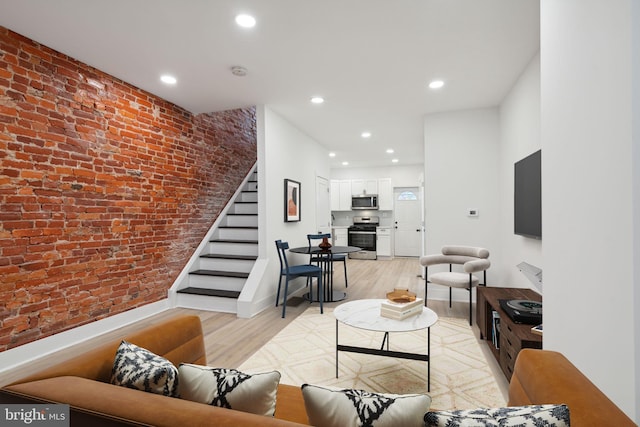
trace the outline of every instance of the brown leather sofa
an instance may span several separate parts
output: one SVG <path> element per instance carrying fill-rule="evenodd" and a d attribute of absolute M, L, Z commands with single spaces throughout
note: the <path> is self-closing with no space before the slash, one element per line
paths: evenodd
<path fill-rule="evenodd" d="M 0 403 L 65 403 L 71 406 L 71 426 L 120 426 L 124 425 L 183 426 L 284 426 L 309 425 L 300 387 L 280 384 L 278 388 L 275 417 L 266 417 L 140 391 L 109 384 L 115 353 L 122 339 L 118 339 L 69 360 L 36 373 L 0 390 Z M 562 354 L 550 351 L 524 349 L 519 354 L 509 388 L 509 406 L 552 403 L 564 403 L 569 406 L 572 426 L 610 426 L 623 427 L 636 425 L 573 365 Z M 200 320 L 197 316 L 180 316 L 122 338 L 168 359 L 174 364 L 185 363 L 206 364 L 205 346 Z"/>
<path fill-rule="evenodd" d="M 628 417 L 563 355 L 557 352 L 545 350 L 524 349 L 519 352 L 515 365 L 514 372 L 510 381 L 508 406 L 554 403 L 563 403 L 569 406 L 571 426 L 576 427 L 592 426 L 596 427 L 611 426 L 619 427 L 636 426 L 634 422 Z"/>
<path fill-rule="evenodd" d="M 267 417 L 154 394 L 109 384 L 116 350 L 122 339 L 117 340 L 34 374 L 0 390 L 0 403 L 64 403 L 70 405 L 72 426 L 100 426 L 145 425 L 174 427 L 179 426 L 291 426 L 308 424 L 302 395 L 299 387 L 281 384 L 278 389 L 275 417 Z M 180 316 L 122 338 L 166 358 L 176 365 L 182 362 L 207 365 L 203 334 L 199 316 Z"/>

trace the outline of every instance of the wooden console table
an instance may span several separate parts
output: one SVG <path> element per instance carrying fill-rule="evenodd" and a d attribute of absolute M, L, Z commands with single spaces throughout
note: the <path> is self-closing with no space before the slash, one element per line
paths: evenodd
<path fill-rule="evenodd" d="M 516 356 L 522 348 L 542 348 L 542 337 L 531 332 L 532 325 L 514 323 L 499 305 L 499 299 L 518 299 L 538 301 L 542 301 L 541 296 L 530 289 L 490 287 L 478 286 L 477 291 L 476 319 L 480 332 L 480 338 L 487 340 L 488 345 L 508 380 L 510 380 L 513 372 Z M 499 349 L 494 346 L 492 340 L 492 329 L 493 311 L 497 311 L 500 316 L 500 330 Z"/>

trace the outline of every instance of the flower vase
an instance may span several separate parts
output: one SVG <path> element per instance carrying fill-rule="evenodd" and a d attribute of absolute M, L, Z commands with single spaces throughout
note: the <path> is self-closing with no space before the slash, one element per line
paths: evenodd
<path fill-rule="evenodd" d="M 323 241 L 318 245 L 320 249 L 326 250 L 330 248 L 332 246 L 327 237 L 325 237 L 321 240 Z"/>

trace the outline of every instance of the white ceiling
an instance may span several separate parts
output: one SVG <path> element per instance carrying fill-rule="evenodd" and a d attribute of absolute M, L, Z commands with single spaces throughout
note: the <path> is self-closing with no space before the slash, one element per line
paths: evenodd
<path fill-rule="evenodd" d="M 539 0 L 84 0 L 0 0 L 0 24 L 10 29 L 159 96 L 194 113 L 211 112 L 264 103 L 335 154 L 332 167 L 347 159 L 352 167 L 391 165 L 391 158 L 399 159 L 398 165 L 423 163 L 423 116 L 437 112 L 497 106 L 539 49 Z M 233 19 L 239 13 L 251 13 L 258 21 L 253 29 L 238 28 Z M 179 81 L 171 87 L 159 82 L 162 73 L 172 73 Z M 446 81 L 445 87 L 435 92 L 427 88 L 428 81 L 436 78 Z M 232 76 L 230 68 L 239 64 L 249 70 L 246 77 Z M 309 98 L 319 94 L 327 100 L 323 105 L 310 105 Z M 373 134 L 367 141 L 359 136 L 365 129 Z M 385 153 L 387 147 L 395 150 L 393 156 Z"/>

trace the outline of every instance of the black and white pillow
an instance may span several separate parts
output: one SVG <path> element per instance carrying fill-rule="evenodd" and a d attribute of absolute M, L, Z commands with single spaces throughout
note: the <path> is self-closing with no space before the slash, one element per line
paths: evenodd
<path fill-rule="evenodd" d="M 117 385 L 172 397 L 178 397 L 178 370 L 170 361 L 147 350 L 126 341 L 122 341 L 116 353 L 111 376 L 111 383 Z"/>
<path fill-rule="evenodd" d="M 218 368 L 189 364 L 180 364 L 178 370 L 180 378 L 180 398 L 216 406 L 267 416 L 273 416 L 275 411 L 277 390 L 281 375 L 278 371 L 254 374 L 247 374 L 234 369 Z"/>
<path fill-rule="evenodd" d="M 507 427 L 511 426 L 524 427 L 536 427 L 540 426 L 557 427 L 570 427 L 570 414 L 567 405 L 550 405 L 538 405 L 498 408 L 429 412 L 424 417 L 425 427 L 475 427 L 479 426 L 488 427 Z"/>
<path fill-rule="evenodd" d="M 403 395 L 374 393 L 355 389 L 342 389 L 304 384 L 302 390 L 306 410 L 311 426 L 322 427 L 365 426 L 374 427 L 395 427 L 399 426 L 408 427 L 420 427 L 424 426 L 423 416 L 429 409 L 431 402 L 430 396 L 423 394 L 413 394 Z"/>

